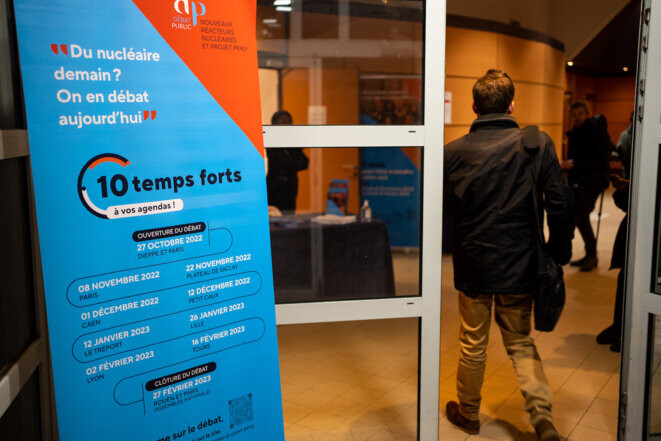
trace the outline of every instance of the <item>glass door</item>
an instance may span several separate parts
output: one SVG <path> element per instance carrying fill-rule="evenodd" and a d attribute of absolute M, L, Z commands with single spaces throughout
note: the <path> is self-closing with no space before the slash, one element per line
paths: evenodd
<path fill-rule="evenodd" d="M 337 336 L 330 337 L 312 324 L 298 330 L 309 334 L 309 343 L 327 346 L 347 358 L 356 352 L 340 350 L 344 346 L 370 354 L 370 341 L 380 348 L 373 356 L 390 351 L 400 357 L 375 374 L 384 381 L 375 387 L 375 393 L 396 394 L 413 385 L 416 407 L 403 412 L 419 424 L 413 435 L 422 440 L 438 439 L 438 383 L 439 377 L 442 165 L 445 29 L 445 2 L 406 1 L 396 2 L 345 0 L 258 0 L 257 28 L 265 144 L 268 150 L 268 180 L 276 307 L 282 357 L 290 357 L 287 348 L 295 331 L 284 325 L 337 323 L 325 329 Z M 283 361 L 286 426 L 289 388 L 300 395 L 291 397 L 291 413 L 306 407 L 304 373 Z M 366 392 L 358 391 L 331 401 L 349 406 L 361 404 Z M 404 380 L 408 361 L 419 366 L 417 378 Z M 318 365 L 312 372 L 334 376 L 335 370 Z M 310 362 L 307 353 L 293 358 L 292 364 Z M 348 379 L 334 378 L 340 388 L 350 386 Z M 371 418 L 365 411 L 359 419 L 361 425 Z M 394 410 L 372 407 L 372 414 Z M 351 340 L 357 335 L 365 336 L 364 341 Z"/>
<path fill-rule="evenodd" d="M 661 243 L 659 224 L 661 205 L 659 184 L 661 136 L 661 88 L 657 80 L 661 74 L 661 28 L 657 25 L 661 19 L 661 9 L 658 4 L 649 0 L 642 0 L 642 8 L 639 47 L 637 93 L 634 126 L 634 145 L 632 162 L 625 303 L 625 321 L 623 341 L 619 433 L 620 439 L 633 440 L 646 440 L 661 439 L 660 390 L 661 369 L 661 304 L 659 247 Z"/>

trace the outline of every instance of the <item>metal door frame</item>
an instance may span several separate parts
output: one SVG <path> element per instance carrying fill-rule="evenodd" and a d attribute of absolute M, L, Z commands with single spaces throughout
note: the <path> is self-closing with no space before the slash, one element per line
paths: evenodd
<path fill-rule="evenodd" d="M 38 238 L 35 206 L 34 201 L 30 167 L 28 158 L 27 166 L 29 205 L 30 213 L 31 249 L 33 270 L 34 302 L 38 336 L 0 378 L 0 419 L 20 393 L 27 382 L 37 371 L 39 380 L 42 439 L 46 441 L 57 439 L 56 423 L 52 390 L 51 371 L 48 337 L 40 253 Z M 0 130 L 0 161 L 24 157 L 29 157 L 27 130 Z"/>

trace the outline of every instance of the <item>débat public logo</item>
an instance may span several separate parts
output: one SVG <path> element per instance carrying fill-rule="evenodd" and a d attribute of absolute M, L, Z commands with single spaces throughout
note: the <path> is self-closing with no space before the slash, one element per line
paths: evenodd
<path fill-rule="evenodd" d="M 198 2 L 191 0 L 174 0 L 174 9 L 179 16 L 174 16 L 173 18 L 172 27 L 176 29 L 187 29 L 189 30 L 198 25 L 198 17 L 204 16 L 206 13 L 206 7 L 202 2 Z"/>

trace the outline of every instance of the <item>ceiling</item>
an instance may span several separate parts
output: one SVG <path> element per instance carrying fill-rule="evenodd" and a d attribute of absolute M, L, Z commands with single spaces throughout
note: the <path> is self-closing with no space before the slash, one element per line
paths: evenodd
<path fill-rule="evenodd" d="M 542 33 L 564 44 L 566 60 L 574 63 L 567 71 L 593 76 L 634 75 L 636 65 L 640 8 L 640 0 L 447 0 L 448 24 L 453 19 L 464 17 L 480 19 Z M 296 10 L 329 14 L 336 16 L 343 14 L 415 21 L 423 21 L 422 0 L 289 0 Z M 258 5 L 274 7 L 274 0 L 257 0 Z M 342 3 L 347 9 L 341 9 Z M 626 66 L 627 72 L 622 71 Z"/>
<path fill-rule="evenodd" d="M 624 7 L 573 59 L 573 66 L 566 68 L 569 72 L 592 76 L 634 75 L 636 69 L 638 45 L 638 32 L 640 17 L 640 0 L 633 0 Z"/>

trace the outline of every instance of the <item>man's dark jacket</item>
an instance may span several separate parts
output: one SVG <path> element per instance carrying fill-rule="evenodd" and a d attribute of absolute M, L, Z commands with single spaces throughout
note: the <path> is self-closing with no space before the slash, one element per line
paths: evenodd
<path fill-rule="evenodd" d="M 266 179 L 267 185 L 268 204 L 273 205 L 284 211 L 295 211 L 296 199 L 298 192 L 298 178 L 297 173 L 308 168 L 308 159 L 301 148 L 278 148 L 276 149 L 267 149 L 268 167 L 268 171 Z"/>
<path fill-rule="evenodd" d="M 568 141 L 568 159 L 574 160 L 574 166 L 568 173 L 569 184 L 583 189 L 600 192 L 607 188 L 609 183 L 608 175 L 610 168 L 609 161 L 612 144 L 605 126 L 605 118 L 592 117 L 588 119 L 579 127 L 575 127 L 567 133 Z"/>
<path fill-rule="evenodd" d="M 522 132 L 514 118 L 504 114 L 483 115 L 473 121 L 469 134 L 445 146 L 444 176 L 445 214 L 455 216 L 453 256 L 455 287 L 468 295 L 493 294 L 522 294 L 534 292 L 537 267 L 536 225 L 533 212 L 532 189 L 529 166 L 534 157 L 538 168 L 537 186 L 548 217 L 549 233 L 549 249 L 557 264 L 566 264 L 571 257 L 571 242 L 574 230 L 571 193 L 559 165 L 552 140 L 541 131 L 538 143 L 533 142 L 534 149 L 524 149 Z"/>

